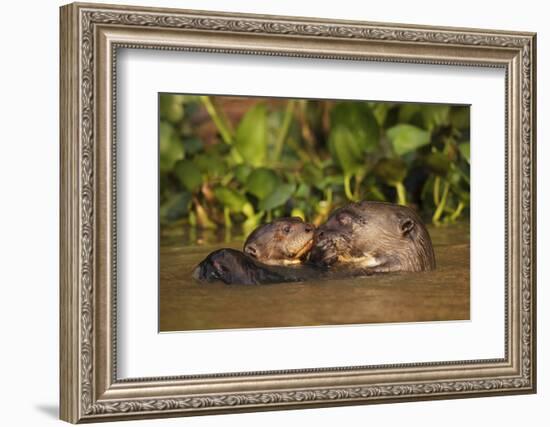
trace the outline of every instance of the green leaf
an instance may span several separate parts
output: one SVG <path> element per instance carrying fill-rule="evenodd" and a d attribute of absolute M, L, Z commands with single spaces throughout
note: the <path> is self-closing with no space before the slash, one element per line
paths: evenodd
<path fill-rule="evenodd" d="M 251 172 L 247 179 L 245 187 L 247 191 L 255 196 L 260 200 L 264 199 L 266 197 L 273 192 L 279 183 L 279 179 L 275 173 L 271 170 L 267 168 L 258 168 Z"/>
<path fill-rule="evenodd" d="M 451 166 L 451 162 L 447 156 L 443 153 L 439 152 L 432 152 L 425 157 L 424 161 L 427 167 L 434 173 L 440 176 L 446 176 Z"/>
<path fill-rule="evenodd" d="M 192 161 L 188 160 L 181 160 L 176 163 L 174 170 L 174 174 L 176 175 L 180 182 L 188 191 L 193 192 L 199 188 L 202 184 L 202 177 L 201 173 L 199 169 Z"/>
<path fill-rule="evenodd" d="M 259 203 L 259 209 L 263 211 L 268 211 L 274 209 L 283 205 L 290 199 L 295 190 L 295 184 L 284 184 L 279 186 L 268 196 Z"/>
<path fill-rule="evenodd" d="M 377 149 L 379 141 L 380 132 L 377 120 L 367 103 L 355 101 L 353 102 L 341 102 L 335 105 L 331 111 L 331 128 L 343 127 L 350 131 L 361 153 L 372 153 Z"/>
<path fill-rule="evenodd" d="M 324 177 L 322 169 L 316 166 L 312 163 L 306 163 L 303 167 L 301 173 L 301 177 L 304 182 L 311 185 L 319 186 L 321 181 Z"/>
<path fill-rule="evenodd" d="M 400 105 L 399 104 L 398 113 L 398 121 L 401 123 L 407 123 L 413 120 L 414 116 L 421 112 L 421 105 L 414 103 L 405 103 Z"/>
<path fill-rule="evenodd" d="M 430 130 L 430 131 L 439 126 L 443 126 L 449 124 L 449 120 L 450 106 L 448 105 L 429 104 L 427 105 L 421 105 L 421 113 L 423 118 L 424 124 L 425 129 Z"/>
<path fill-rule="evenodd" d="M 254 166 L 260 166 L 265 163 L 267 150 L 267 114 L 265 104 L 257 104 L 246 113 L 239 124 L 236 133 L 235 146 L 237 150 L 242 156 L 244 161 Z"/>
<path fill-rule="evenodd" d="M 405 162 L 401 159 L 395 158 L 390 159 L 382 159 L 374 166 L 373 172 L 388 184 L 392 185 L 403 182 L 407 174 L 407 166 Z"/>
<path fill-rule="evenodd" d="M 462 177 L 460 173 L 457 169 L 454 169 L 449 175 L 447 178 L 447 180 L 451 185 L 452 186 L 458 187 L 460 184 L 462 180 Z"/>
<path fill-rule="evenodd" d="M 161 121 L 159 127 L 159 166 L 161 174 L 169 172 L 177 161 L 184 158 L 184 149 L 172 125 L 164 121 Z"/>
<path fill-rule="evenodd" d="M 372 153 L 378 148 L 379 136 L 379 127 L 375 117 L 371 110 L 366 103 L 358 102 L 340 102 L 331 110 L 331 130 L 329 135 L 328 144 L 329 150 L 332 156 L 343 171 L 345 175 L 352 175 L 365 164 L 367 154 Z"/>
<path fill-rule="evenodd" d="M 167 120 L 172 123 L 176 123 L 182 119 L 184 114 L 184 106 L 183 108 L 184 95 L 165 94 L 161 94 L 159 102 L 160 116 L 163 119 Z"/>
<path fill-rule="evenodd" d="M 363 158 L 361 147 L 357 139 L 348 128 L 341 126 L 337 126 L 331 130 L 328 143 L 330 152 L 337 163 L 346 175 L 352 175 L 361 167 Z"/>
<path fill-rule="evenodd" d="M 222 156 L 226 156 L 230 153 L 231 149 L 231 147 L 224 143 L 216 143 L 208 147 L 209 151 L 208 152 L 213 155 Z"/>
<path fill-rule="evenodd" d="M 435 104 L 423 104 L 409 103 L 400 105 L 398 116 L 400 123 L 406 123 L 420 126 L 430 131 L 439 126 L 447 125 L 449 122 L 450 111 L 451 107 L 449 105 Z"/>
<path fill-rule="evenodd" d="M 399 124 L 387 130 L 387 134 L 397 155 L 401 156 L 407 153 L 415 150 L 430 143 L 430 132 L 426 131 L 414 126 L 407 124 Z"/>
<path fill-rule="evenodd" d="M 389 111 L 393 108 L 395 104 L 388 102 L 373 102 L 370 107 L 376 119 L 379 126 L 383 126 L 385 122 Z"/>
<path fill-rule="evenodd" d="M 469 164 L 470 162 L 470 142 L 459 143 L 458 147 L 461 154 L 466 160 Z"/>
<path fill-rule="evenodd" d="M 193 155 L 203 150 L 204 146 L 203 142 L 198 138 L 192 138 L 184 139 L 183 141 L 183 145 L 186 153 L 190 154 L 188 155 Z"/>
<path fill-rule="evenodd" d="M 234 190 L 224 187 L 218 187 L 214 189 L 214 194 L 217 199 L 226 207 L 233 213 L 241 212 L 247 203 L 248 202 L 245 196 L 241 194 Z"/>
<path fill-rule="evenodd" d="M 210 177 L 216 178 L 221 177 L 226 174 L 227 168 L 223 158 L 217 154 L 211 153 L 205 153 L 194 156 L 194 162 L 202 173 L 206 174 Z"/>
<path fill-rule="evenodd" d="M 171 196 L 167 201 L 160 206 L 159 212 L 161 220 L 172 222 L 184 217 L 189 213 L 189 207 L 191 200 L 191 193 L 187 192 L 183 192 Z"/>
<path fill-rule="evenodd" d="M 304 183 L 300 183 L 295 193 L 295 197 L 303 199 L 307 199 L 310 195 L 311 191 L 309 185 L 308 185 Z"/>
<path fill-rule="evenodd" d="M 239 183 L 244 184 L 245 184 L 249 176 L 252 171 L 252 169 L 249 165 L 243 164 L 238 164 L 234 169 L 234 173 L 235 177 Z"/>
<path fill-rule="evenodd" d="M 470 106 L 452 106 L 450 113 L 450 122 L 454 128 L 459 129 L 466 129 L 470 127 Z"/>
<path fill-rule="evenodd" d="M 335 185 L 339 186 L 344 185 L 345 177 L 342 175 L 327 175 L 320 181 L 319 186 L 322 188 L 326 188 L 324 187 Z"/>

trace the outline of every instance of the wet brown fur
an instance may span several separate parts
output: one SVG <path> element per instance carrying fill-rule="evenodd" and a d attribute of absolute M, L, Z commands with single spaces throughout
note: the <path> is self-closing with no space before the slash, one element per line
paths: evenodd
<path fill-rule="evenodd" d="M 429 271 L 435 269 L 435 257 L 431 240 L 428 231 L 417 213 L 409 207 L 383 202 L 364 201 L 347 205 L 334 211 L 325 223 L 317 229 L 314 244 L 310 254 L 310 260 L 317 265 L 327 267 L 344 266 L 351 269 L 362 270 L 367 274 L 402 271 Z"/>
<path fill-rule="evenodd" d="M 267 224 L 260 226 L 251 233 L 245 242 L 243 250 L 246 254 L 265 264 L 272 265 L 280 265 L 299 264 L 305 259 L 313 243 L 314 231 L 314 226 L 304 222 L 301 218 L 295 217 L 287 217 L 277 219 Z"/>

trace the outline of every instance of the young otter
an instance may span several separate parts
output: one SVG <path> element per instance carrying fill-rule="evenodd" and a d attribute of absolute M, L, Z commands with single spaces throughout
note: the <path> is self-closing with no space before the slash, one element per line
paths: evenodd
<path fill-rule="evenodd" d="M 209 282 L 219 280 L 227 284 L 262 284 L 286 282 L 296 282 L 311 279 L 314 275 L 311 267 L 297 268 L 291 266 L 302 264 L 313 244 L 314 227 L 297 217 L 278 218 L 270 223 L 260 226 L 251 233 L 244 244 L 244 253 L 234 249 L 222 249 L 212 252 L 198 265 L 193 274 L 194 279 Z"/>
<path fill-rule="evenodd" d="M 254 259 L 242 252 L 234 249 L 224 248 L 215 251 L 209 254 L 195 269 L 193 273 L 193 277 L 198 280 L 207 282 L 220 281 L 229 285 L 233 284 L 252 285 L 291 282 L 298 282 L 321 276 L 312 267 L 302 266 L 298 268 L 279 266 L 271 266 L 259 263 Z"/>
<path fill-rule="evenodd" d="M 347 205 L 334 211 L 325 223 L 316 230 L 314 244 L 310 254 L 310 261 L 318 266 L 327 267 L 343 267 L 347 270 L 369 274 L 403 271 L 412 272 L 433 270 L 435 266 L 435 258 L 430 236 L 418 215 L 410 208 L 390 203 L 364 201 Z"/>
<path fill-rule="evenodd" d="M 304 222 L 300 217 L 286 217 L 277 219 L 270 223 L 261 226 L 256 229 L 250 234 L 245 243 L 243 249 L 245 253 L 264 264 L 273 265 L 283 265 L 300 264 L 308 254 L 313 244 L 314 226 Z"/>

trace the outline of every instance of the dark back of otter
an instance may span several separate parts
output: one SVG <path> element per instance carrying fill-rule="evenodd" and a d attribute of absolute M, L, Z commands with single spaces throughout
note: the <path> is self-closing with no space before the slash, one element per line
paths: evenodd
<path fill-rule="evenodd" d="M 208 255 L 195 269 L 192 277 L 201 282 L 210 282 L 219 281 L 229 285 L 253 285 L 296 282 L 300 282 L 320 278 L 323 273 L 310 266 L 305 265 L 287 266 L 275 266 L 263 264 L 259 262 L 242 252 L 234 249 L 224 248 L 215 251 Z"/>

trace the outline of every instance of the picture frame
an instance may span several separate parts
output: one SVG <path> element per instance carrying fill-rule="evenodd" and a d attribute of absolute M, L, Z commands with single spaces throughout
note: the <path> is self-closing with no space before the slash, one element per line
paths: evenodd
<path fill-rule="evenodd" d="M 344 21 L 76 3 L 61 7 L 60 64 L 61 211 L 60 228 L 60 418 L 72 423 L 284 409 L 530 393 L 536 392 L 536 79 L 536 35 L 532 33 Z M 121 379 L 117 375 L 117 255 L 117 214 L 116 87 L 117 50 L 123 48 L 215 53 L 401 63 L 503 68 L 505 75 L 505 176 L 504 283 L 504 358 L 264 371 Z"/>

